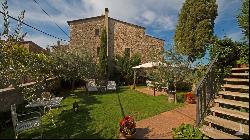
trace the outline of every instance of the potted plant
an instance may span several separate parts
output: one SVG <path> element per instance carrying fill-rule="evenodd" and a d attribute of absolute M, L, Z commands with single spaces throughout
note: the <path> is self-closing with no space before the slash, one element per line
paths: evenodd
<path fill-rule="evenodd" d="M 205 138 L 202 133 L 199 129 L 190 124 L 186 124 L 182 123 L 179 127 L 171 129 L 174 131 L 172 131 L 173 135 L 173 139 L 201 139 Z"/>
<path fill-rule="evenodd" d="M 136 124 L 134 120 L 131 116 L 125 116 L 120 122 L 120 132 L 121 136 L 127 138 L 127 139 L 134 138 L 136 133 Z"/>
<path fill-rule="evenodd" d="M 195 103 L 195 96 L 193 92 L 189 92 L 185 94 L 185 100 L 186 102 L 191 104 Z"/>

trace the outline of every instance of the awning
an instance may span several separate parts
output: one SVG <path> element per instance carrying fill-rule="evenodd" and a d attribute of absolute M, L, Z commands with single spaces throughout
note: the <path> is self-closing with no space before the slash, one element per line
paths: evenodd
<path fill-rule="evenodd" d="M 167 65 L 165 63 L 159 62 L 147 62 L 149 63 L 145 63 L 131 68 L 134 68 L 132 69 L 145 68 L 149 68 L 156 67 L 162 65 Z"/>

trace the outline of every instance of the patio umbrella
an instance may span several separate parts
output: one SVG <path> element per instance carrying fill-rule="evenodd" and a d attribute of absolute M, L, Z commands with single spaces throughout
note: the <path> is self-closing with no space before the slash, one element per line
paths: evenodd
<path fill-rule="evenodd" d="M 136 72 L 136 69 L 145 68 L 143 69 L 154 68 L 161 66 L 166 66 L 169 64 L 165 63 L 159 61 L 157 62 L 149 62 L 136 66 L 132 67 L 134 70 L 134 89 L 135 87 Z M 171 64 L 171 67 L 178 67 L 178 65 L 176 64 Z"/>

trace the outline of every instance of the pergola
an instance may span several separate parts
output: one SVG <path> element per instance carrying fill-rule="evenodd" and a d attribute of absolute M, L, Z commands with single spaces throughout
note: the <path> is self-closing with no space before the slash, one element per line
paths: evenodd
<path fill-rule="evenodd" d="M 156 68 L 160 66 L 167 67 L 167 64 L 162 62 L 147 62 L 149 63 L 145 63 L 137 66 L 132 67 L 134 70 L 134 79 L 133 88 L 135 89 L 136 84 L 135 80 L 136 82 L 136 70 L 139 69 L 144 68 L 142 69 L 147 69 Z M 173 64 L 172 63 L 171 67 L 179 67 L 177 65 Z M 155 86 L 154 88 L 154 97 L 155 95 Z"/>
<path fill-rule="evenodd" d="M 166 63 L 158 62 L 149 62 L 136 66 L 132 67 L 134 70 L 134 81 L 133 85 L 135 89 L 135 84 L 136 74 L 136 70 L 138 69 L 142 69 L 140 68 L 146 69 L 155 68 L 161 66 L 166 66 Z"/>

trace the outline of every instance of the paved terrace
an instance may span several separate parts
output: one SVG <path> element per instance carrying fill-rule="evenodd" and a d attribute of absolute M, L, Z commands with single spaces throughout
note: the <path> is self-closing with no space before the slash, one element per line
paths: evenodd
<path fill-rule="evenodd" d="M 172 128 L 175 128 L 179 126 L 183 123 L 195 124 L 196 104 L 185 104 L 184 106 L 170 111 L 164 112 L 158 115 L 139 121 L 136 123 L 137 127 L 136 138 L 141 139 L 173 139 L 172 130 Z"/>

